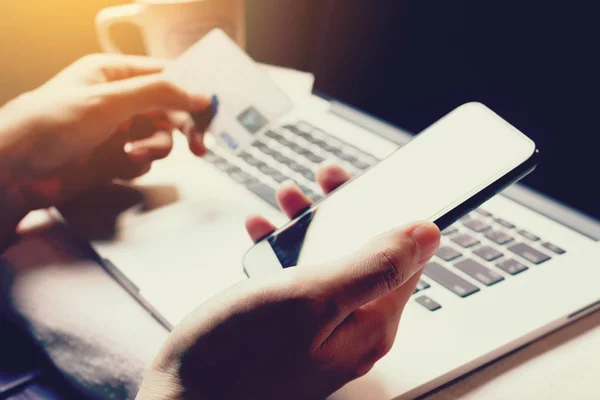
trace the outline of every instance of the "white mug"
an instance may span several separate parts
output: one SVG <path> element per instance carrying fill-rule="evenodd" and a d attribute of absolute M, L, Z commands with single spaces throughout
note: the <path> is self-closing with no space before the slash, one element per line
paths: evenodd
<path fill-rule="evenodd" d="M 96 16 L 96 28 L 100 46 L 104 52 L 121 52 L 110 36 L 110 27 L 117 23 L 132 23 L 141 29 L 147 53 L 151 56 L 166 59 L 174 59 L 212 29 L 218 27 L 227 33 L 243 49 L 245 45 L 245 25 L 244 0 L 138 0 L 134 3 L 102 9 Z"/>

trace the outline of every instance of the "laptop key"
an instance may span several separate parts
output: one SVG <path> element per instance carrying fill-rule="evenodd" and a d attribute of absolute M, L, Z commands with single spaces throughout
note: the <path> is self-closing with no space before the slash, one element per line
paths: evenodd
<path fill-rule="evenodd" d="M 417 285 L 416 289 L 419 291 L 424 290 L 430 287 L 430 285 L 425 281 L 424 280 L 420 280 Z"/>
<path fill-rule="evenodd" d="M 485 217 L 492 217 L 492 213 L 489 212 L 484 209 L 480 208 L 478 208 L 474 210 L 476 211 L 475 212 Z"/>
<path fill-rule="evenodd" d="M 450 261 L 455 259 L 461 256 L 462 254 L 454 249 L 450 247 L 446 246 L 441 246 L 438 250 L 436 254 L 437 256 L 438 257 L 445 261 Z"/>
<path fill-rule="evenodd" d="M 476 219 L 471 219 L 462 223 L 468 228 L 477 233 L 483 232 L 491 228 L 491 226 L 480 220 Z"/>
<path fill-rule="evenodd" d="M 528 267 L 517 261 L 513 259 L 506 259 L 496 264 L 497 267 L 506 272 L 512 275 L 515 275 L 528 269 Z"/>
<path fill-rule="evenodd" d="M 508 229 L 512 229 L 515 228 L 515 225 L 501 218 L 497 218 L 496 217 L 495 222 Z"/>
<path fill-rule="evenodd" d="M 429 262 L 424 269 L 424 274 L 460 297 L 466 297 L 479 291 L 480 289 L 436 262 Z"/>
<path fill-rule="evenodd" d="M 472 252 L 486 261 L 492 261 L 504 255 L 499 251 L 489 246 L 483 246 L 479 248 Z"/>
<path fill-rule="evenodd" d="M 548 249 L 557 254 L 561 255 L 566 253 L 567 252 L 563 249 L 555 245 L 548 242 L 544 242 L 546 243 L 542 243 L 542 246 Z"/>
<path fill-rule="evenodd" d="M 454 226 L 449 226 L 441 232 L 443 236 L 448 236 L 457 232 L 459 230 Z"/>
<path fill-rule="evenodd" d="M 518 233 L 524 237 L 532 241 L 539 241 L 540 239 L 539 237 L 528 232 L 524 230 L 519 230 Z"/>
<path fill-rule="evenodd" d="M 479 243 L 479 240 L 465 233 L 464 233 L 454 236 L 451 240 L 454 242 L 464 248 L 467 248 L 472 247 Z"/>
<path fill-rule="evenodd" d="M 503 245 L 513 240 L 513 238 L 507 234 L 501 231 L 491 230 L 492 231 L 487 231 L 484 236 L 495 243 L 499 245 Z"/>
<path fill-rule="evenodd" d="M 284 175 L 278 171 L 274 170 L 273 171 L 272 173 L 268 175 L 270 177 L 278 183 L 281 183 L 289 179 L 289 178 Z"/>
<path fill-rule="evenodd" d="M 277 154 L 279 154 L 276 150 L 261 142 L 257 142 L 255 145 L 255 147 L 261 151 L 263 153 L 269 156 L 273 156 Z"/>
<path fill-rule="evenodd" d="M 248 189 L 267 202 L 278 209 L 279 208 L 278 204 L 276 200 L 275 191 L 272 187 L 260 182 L 255 182 L 247 186 Z"/>
<path fill-rule="evenodd" d="M 416 302 L 420 304 L 426 308 L 430 311 L 435 311 L 441 308 L 442 306 L 438 303 L 431 299 L 430 297 L 424 295 L 415 299 Z"/>
<path fill-rule="evenodd" d="M 252 166 L 258 167 L 259 165 L 264 163 L 262 161 L 256 158 L 251 154 L 247 152 L 243 152 L 245 153 L 240 154 L 240 158 L 241 158 L 248 164 Z"/>
<path fill-rule="evenodd" d="M 239 171 L 230 172 L 229 175 L 232 179 L 238 183 L 247 185 L 258 181 L 257 179 L 241 170 Z"/>
<path fill-rule="evenodd" d="M 479 263 L 471 259 L 466 259 L 453 265 L 459 270 L 487 286 L 491 286 L 505 279 L 499 274 L 485 267 Z"/>
<path fill-rule="evenodd" d="M 520 256 L 534 264 L 538 265 L 551 259 L 551 257 L 539 251 L 524 243 L 518 243 L 507 248 L 512 252 Z"/>

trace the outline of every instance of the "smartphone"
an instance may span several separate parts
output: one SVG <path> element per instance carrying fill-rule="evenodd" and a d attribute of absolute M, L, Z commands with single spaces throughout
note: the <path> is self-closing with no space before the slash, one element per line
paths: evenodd
<path fill-rule="evenodd" d="M 417 220 L 430 220 L 442 230 L 533 170 L 537 164 L 538 152 L 534 142 L 481 103 L 467 103 L 457 108 L 416 136 L 408 143 L 355 179 L 349 182 L 255 245 L 245 254 L 243 262 L 246 274 L 251 277 L 299 265 L 320 263 L 339 258 L 355 250 L 374 237 L 386 231 Z"/>

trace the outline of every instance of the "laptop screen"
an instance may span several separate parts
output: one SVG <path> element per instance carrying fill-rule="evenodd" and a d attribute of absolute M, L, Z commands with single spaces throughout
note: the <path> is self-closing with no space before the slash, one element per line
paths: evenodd
<path fill-rule="evenodd" d="M 310 69 L 316 76 L 315 90 L 356 107 L 386 121 L 414 132 L 419 132 L 457 106 L 469 101 L 479 101 L 487 105 L 534 140 L 542 152 L 541 162 L 537 170 L 523 181 L 527 185 L 595 217 L 600 219 L 600 198 L 596 174 L 600 171 L 600 129 L 597 122 L 600 67 L 597 55 L 600 26 L 596 21 L 591 2 L 554 3 L 545 1 L 422 1 L 357 1 L 329 0 L 318 2 L 306 1 L 306 12 L 313 16 L 305 34 L 307 48 L 301 56 L 308 55 L 309 62 L 304 69 Z M 453 156 L 450 152 L 445 162 L 451 163 Z M 297 12 L 291 22 L 304 14 Z"/>

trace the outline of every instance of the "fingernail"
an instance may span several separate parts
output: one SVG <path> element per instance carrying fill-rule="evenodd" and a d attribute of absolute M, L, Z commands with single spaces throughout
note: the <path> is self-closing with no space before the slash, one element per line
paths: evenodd
<path fill-rule="evenodd" d="M 411 237 L 417 245 L 419 257 L 419 264 L 423 264 L 429 261 L 436 252 L 439 246 L 440 238 L 440 232 L 436 225 L 430 222 L 423 222 L 414 227 L 410 233 Z"/>
<path fill-rule="evenodd" d="M 151 156 L 150 151 L 146 148 L 140 146 L 136 146 L 130 142 L 125 144 L 124 149 L 125 152 L 129 157 L 132 161 L 137 162 L 146 161 L 144 162 L 150 161 Z"/>

